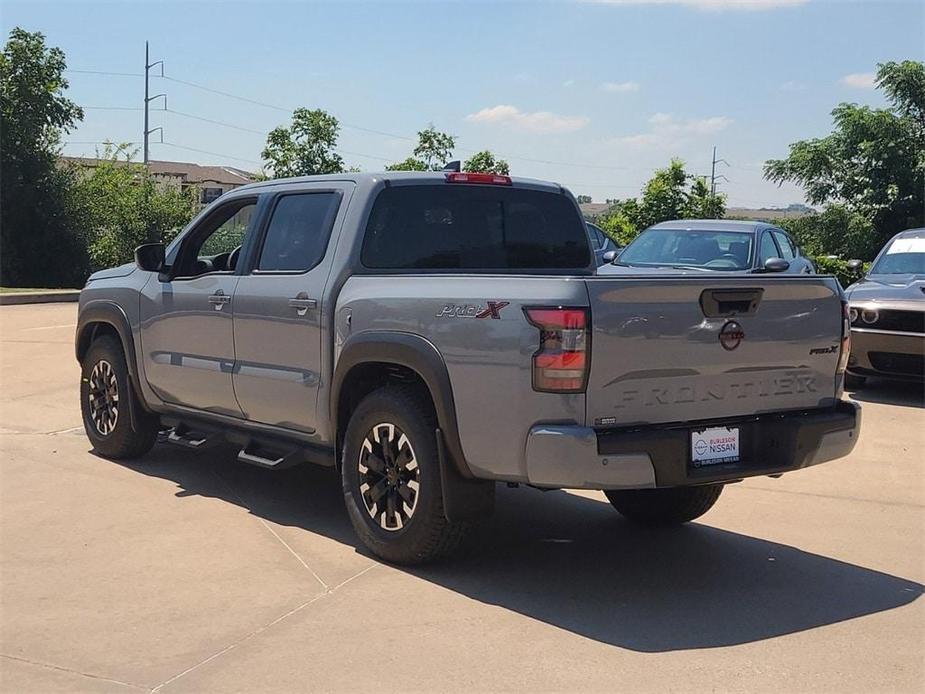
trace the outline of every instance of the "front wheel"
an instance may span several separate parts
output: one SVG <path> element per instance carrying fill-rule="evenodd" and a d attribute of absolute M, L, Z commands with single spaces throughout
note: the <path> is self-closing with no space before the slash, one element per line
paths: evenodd
<path fill-rule="evenodd" d="M 152 448 L 156 440 L 159 423 L 158 417 L 144 409 L 130 388 L 127 366 L 121 343 L 109 335 L 97 339 L 90 346 L 81 364 L 82 374 L 80 392 L 82 417 L 86 434 L 96 451 L 107 458 L 118 459 L 132 459 L 142 456 Z M 135 412 L 135 428 L 132 427 L 131 409 Z"/>
<path fill-rule="evenodd" d="M 662 489 L 616 490 L 605 491 L 605 495 L 617 511 L 626 518 L 638 524 L 648 526 L 666 526 L 683 524 L 704 515 L 715 504 L 721 493 L 724 485 L 720 484 L 698 486 L 666 488 Z"/>
<path fill-rule="evenodd" d="M 341 472 L 344 497 L 351 523 L 362 541 L 372 552 L 385 560 L 399 564 L 419 564 L 446 556 L 456 549 L 468 528 L 466 523 L 450 523 L 444 515 L 441 476 L 436 441 L 436 424 L 430 404 L 413 390 L 388 385 L 366 396 L 352 414 L 344 438 Z"/>

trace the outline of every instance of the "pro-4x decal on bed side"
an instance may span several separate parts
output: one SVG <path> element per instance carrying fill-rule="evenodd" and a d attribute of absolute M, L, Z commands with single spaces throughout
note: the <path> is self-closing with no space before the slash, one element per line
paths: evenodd
<path fill-rule="evenodd" d="M 485 305 L 479 304 L 460 304 L 446 303 L 436 314 L 436 318 L 473 318 L 482 319 L 486 318 L 497 319 L 501 318 L 500 311 L 511 303 L 507 301 L 503 301 L 493 300 L 491 301 L 486 301 Z"/>

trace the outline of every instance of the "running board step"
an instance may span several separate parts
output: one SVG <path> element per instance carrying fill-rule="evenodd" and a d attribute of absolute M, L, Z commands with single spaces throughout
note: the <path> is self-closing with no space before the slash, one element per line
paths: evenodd
<path fill-rule="evenodd" d="M 275 451 L 263 450 L 259 448 L 245 448 L 241 449 L 237 457 L 238 461 L 264 468 L 273 469 L 282 469 L 294 466 L 305 460 L 304 453 L 301 449 L 297 448 L 278 456 Z"/>
<path fill-rule="evenodd" d="M 194 431 L 182 425 L 179 425 L 161 433 L 162 440 L 165 442 L 191 449 L 202 449 L 212 442 L 212 437 L 202 432 Z"/>

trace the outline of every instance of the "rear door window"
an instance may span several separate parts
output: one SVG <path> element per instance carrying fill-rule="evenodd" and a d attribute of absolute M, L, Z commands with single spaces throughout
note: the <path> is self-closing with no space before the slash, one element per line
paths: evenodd
<path fill-rule="evenodd" d="M 321 193 L 293 194 L 280 197 L 271 215 L 256 270 L 266 272 L 300 272 L 308 270 L 318 264 L 324 255 L 341 196 L 338 192 L 325 192 Z"/>
<path fill-rule="evenodd" d="M 366 229 L 361 257 L 364 267 L 378 269 L 469 270 L 480 269 L 586 269 L 591 262 L 589 239 L 584 222 L 569 199 L 563 194 L 494 186 L 438 184 L 434 185 L 392 186 L 382 191 L 377 198 Z"/>
<path fill-rule="evenodd" d="M 762 233 L 759 249 L 759 266 L 763 266 L 766 261 L 770 258 L 779 257 L 780 252 L 777 248 L 770 232 L 766 231 Z"/>
<path fill-rule="evenodd" d="M 773 233 L 782 254 L 782 258 L 789 261 L 795 259 L 795 250 L 791 240 L 784 232 L 775 230 Z"/>

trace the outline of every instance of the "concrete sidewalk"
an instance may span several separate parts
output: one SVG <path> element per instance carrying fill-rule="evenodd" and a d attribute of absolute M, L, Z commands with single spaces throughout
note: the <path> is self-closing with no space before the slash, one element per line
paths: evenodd
<path fill-rule="evenodd" d="M 31 291 L 16 291 L 4 293 L 0 293 L 0 305 L 15 305 L 32 304 L 74 302 L 78 301 L 81 289 L 48 289 L 47 290 Z"/>

